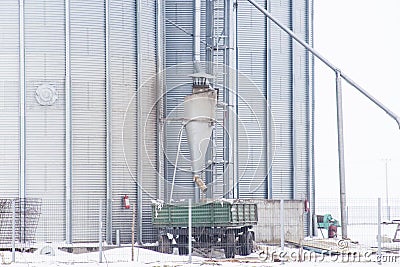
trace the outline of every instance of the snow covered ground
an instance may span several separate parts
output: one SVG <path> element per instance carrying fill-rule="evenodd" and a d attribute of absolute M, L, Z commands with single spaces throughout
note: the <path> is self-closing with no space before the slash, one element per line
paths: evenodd
<path fill-rule="evenodd" d="M 9 252 L 0 252 L 1 265 L 6 265 L 14 267 L 26 266 L 33 267 L 43 266 L 45 267 L 56 266 L 60 267 L 67 266 L 82 266 L 86 267 L 99 266 L 103 266 L 120 267 L 124 266 L 155 267 L 218 266 L 218 267 L 239 266 L 257 267 L 282 266 L 325 266 L 329 267 L 336 266 L 339 262 L 341 265 L 355 267 L 360 266 L 364 267 L 377 266 L 376 255 L 368 255 L 363 258 L 352 258 L 339 256 L 323 257 L 320 254 L 311 256 L 304 251 L 307 260 L 303 262 L 299 262 L 299 253 L 298 249 L 285 249 L 284 255 L 287 262 L 272 262 L 270 253 L 266 258 L 266 254 L 260 255 L 260 251 L 245 257 L 238 256 L 234 259 L 224 259 L 223 257 L 213 258 L 206 258 L 195 256 L 192 257 L 192 264 L 188 263 L 188 256 L 171 255 L 163 254 L 149 250 L 140 248 L 135 248 L 135 256 L 134 261 L 130 260 L 132 256 L 130 247 L 123 247 L 106 250 L 103 253 L 102 263 L 99 263 L 99 253 L 95 252 L 78 254 L 72 254 L 55 249 L 55 256 L 44 255 L 40 255 L 39 250 L 33 253 L 16 253 L 16 263 L 11 263 L 11 258 L 12 254 Z M 381 261 L 384 261 L 383 266 L 400 266 L 400 254 L 385 254 Z M 268 252 L 279 252 L 279 248 L 275 247 L 269 247 Z"/>

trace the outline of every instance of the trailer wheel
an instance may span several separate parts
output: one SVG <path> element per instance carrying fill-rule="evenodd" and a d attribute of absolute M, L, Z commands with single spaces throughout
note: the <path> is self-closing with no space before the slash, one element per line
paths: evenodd
<path fill-rule="evenodd" d="M 245 232 L 244 232 L 240 239 L 240 255 L 245 256 L 249 255 L 253 252 L 254 248 L 254 237 L 252 232 L 248 231 L 247 231 Z"/>
<path fill-rule="evenodd" d="M 160 236 L 159 237 L 159 247 L 158 245 L 159 252 L 164 253 L 171 254 L 172 252 L 171 242 L 167 236 L 166 235 L 162 235 Z"/>
<path fill-rule="evenodd" d="M 227 231 L 226 236 L 226 243 L 224 251 L 225 253 L 225 258 L 234 258 L 235 256 L 235 247 L 236 249 L 235 242 L 235 232 L 233 231 Z"/>

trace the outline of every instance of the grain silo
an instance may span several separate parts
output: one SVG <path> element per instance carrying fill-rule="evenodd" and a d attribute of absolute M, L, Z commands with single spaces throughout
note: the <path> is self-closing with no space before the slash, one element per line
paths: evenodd
<path fill-rule="evenodd" d="M 36 241 L 87 242 L 97 240 L 99 206 L 102 207 L 104 238 L 112 244 L 117 229 L 121 233 L 121 242 L 130 242 L 131 234 L 132 209 L 125 209 L 121 199 L 127 195 L 136 211 L 138 242 L 153 242 L 155 234 L 151 222 L 151 200 L 160 199 L 200 197 L 186 173 L 188 149 L 183 133 L 178 170 L 174 172 L 180 125 L 176 119 L 183 110 L 182 99 L 191 92 L 191 80 L 189 75 L 194 73 L 193 60 L 200 60 L 202 69 L 214 76 L 213 85 L 219 92 L 217 116 L 218 123 L 214 130 L 209 158 L 213 159 L 205 177 L 211 189 L 206 197 L 313 199 L 313 107 L 312 62 L 305 51 L 246 1 L 220 0 L 150 1 L 120 0 L 2 0 L 0 4 L 0 159 L 1 198 L 41 199 L 41 213 L 36 234 Z M 278 1 L 257 1 L 307 42 L 312 42 L 312 0 L 282 0 Z M 171 194 L 172 179 L 176 182 Z"/>

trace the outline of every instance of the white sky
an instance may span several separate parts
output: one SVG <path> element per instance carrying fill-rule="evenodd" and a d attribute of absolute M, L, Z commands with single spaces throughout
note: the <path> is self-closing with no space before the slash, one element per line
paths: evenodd
<path fill-rule="evenodd" d="M 379 1 L 365 0 L 315 0 L 314 19 L 314 47 L 332 63 L 338 67 L 371 94 L 400 116 L 400 86 L 399 82 L 400 74 L 400 40 L 398 36 L 400 21 L 400 0 L 383 0 Z M 391 158 L 388 166 L 389 196 L 400 198 L 400 131 L 395 121 L 342 79 L 343 89 L 343 101 L 346 184 L 348 198 L 371 197 L 385 197 L 385 166 L 383 158 Z M 316 59 L 315 71 L 316 117 L 315 155 L 316 163 L 316 198 L 338 197 L 339 193 L 338 163 L 336 118 L 335 73 Z"/>

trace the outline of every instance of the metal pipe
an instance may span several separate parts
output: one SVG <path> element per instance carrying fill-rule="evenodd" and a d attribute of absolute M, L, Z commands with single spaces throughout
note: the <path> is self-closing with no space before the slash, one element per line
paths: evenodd
<path fill-rule="evenodd" d="M 189 263 L 192 263 L 192 199 L 189 198 L 188 207 L 188 247 Z"/>
<path fill-rule="evenodd" d="M 116 246 L 120 247 L 121 246 L 120 239 L 120 230 L 116 230 L 116 243 L 115 241 Z"/>
<path fill-rule="evenodd" d="M 280 201 L 280 243 L 281 251 L 284 251 L 285 236 L 284 221 L 284 201 L 282 198 Z"/>
<path fill-rule="evenodd" d="M 15 262 L 15 251 L 16 235 L 15 236 L 16 224 L 15 220 L 16 218 L 16 210 L 15 199 L 13 199 L 12 202 L 12 258 L 11 262 Z"/>
<path fill-rule="evenodd" d="M 343 122 L 342 105 L 341 101 L 342 97 L 342 91 L 340 79 L 341 77 L 384 111 L 395 120 L 400 128 L 400 117 L 393 112 L 374 97 L 371 95 L 349 77 L 343 73 L 334 65 L 325 58 L 311 46 L 305 42 L 289 29 L 277 20 L 266 10 L 253 0 L 246 0 L 249 2 L 289 35 L 321 61 L 335 72 L 337 76 L 337 94 L 338 132 L 339 167 L 340 177 L 340 197 L 342 221 L 342 232 L 343 238 L 347 238 L 347 222 L 345 209 L 346 205 L 345 184 L 344 159 L 343 130 Z"/>
<path fill-rule="evenodd" d="M 66 201 L 65 205 L 66 211 L 66 222 L 65 226 L 66 238 L 66 243 L 71 245 L 72 241 L 72 129 L 72 115 L 71 117 L 72 110 L 72 106 L 71 81 L 71 77 L 70 34 L 70 0 L 66 0 L 65 3 L 65 58 L 65 95 L 66 99 L 65 108 L 66 108 L 65 115 L 66 126 L 65 131 L 65 164 L 66 176 L 65 187 Z"/>
<path fill-rule="evenodd" d="M 267 58 L 266 59 L 266 82 L 267 90 L 266 88 L 267 114 L 266 118 L 267 122 L 267 174 L 266 195 L 269 200 L 273 198 L 272 190 L 273 186 L 272 179 L 272 173 L 273 171 L 272 164 L 274 156 L 274 143 L 273 141 L 274 131 L 272 113 L 271 109 L 272 89 L 271 56 L 271 42 L 270 38 L 267 38 L 266 43 Z M 268 19 L 266 22 L 266 36 L 270 36 L 271 32 L 271 23 Z M 268 8 L 270 8 L 271 2 L 267 1 Z"/>
<path fill-rule="evenodd" d="M 233 103 L 235 108 L 235 123 L 234 149 L 233 147 L 234 153 L 234 167 L 235 171 L 234 178 L 234 191 L 233 198 L 240 198 L 239 175 L 239 151 L 238 147 L 239 141 L 239 128 L 238 130 L 239 124 L 239 96 L 238 98 L 239 90 L 239 62 L 238 39 L 238 4 L 237 0 L 234 3 L 236 9 L 235 12 L 235 17 L 234 19 L 235 23 L 234 27 L 235 37 L 234 43 L 235 49 L 235 83 L 234 87 L 235 91 Z"/>
<path fill-rule="evenodd" d="M 176 23 L 174 23 L 174 22 L 167 18 L 165 18 L 165 21 L 169 23 L 177 28 L 189 36 L 194 36 L 194 34 L 189 32 L 182 27 Z M 200 40 L 200 43 L 206 45 L 204 46 L 209 47 L 211 46 L 204 41 L 205 40 Z"/>
<path fill-rule="evenodd" d="M 310 90 L 309 98 L 308 113 L 311 114 L 311 120 L 308 126 L 308 132 L 311 133 L 309 137 L 309 151 L 311 151 L 310 155 L 311 159 L 308 164 L 309 172 L 309 188 L 308 197 L 310 205 L 309 216 L 309 236 L 314 236 L 313 228 L 315 224 L 313 224 L 313 214 L 315 214 L 315 193 L 314 195 L 315 187 L 315 164 L 314 141 L 315 129 L 314 125 L 315 119 L 315 110 L 314 102 L 315 104 L 314 93 L 314 69 L 315 65 L 314 58 L 311 53 L 307 53 L 308 60 L 309 64 L 308 68 L 310 73 L 312 73 L 311 77 L 309 77 L 309 92 Z M 311 0 L 306 2 L 308 3 L 307 7 L 311 22 L 309 22 L 308 29 L 308 42 L 313 48 L 314 44 L 314 39 L 312 33 L 313 33 L 314 17 L 313 8 L 314 10 L 314 2 L 315 1 Z"/>
<path fill-rule="evenodd" d="M 381 198 L 378 198 L 378 222 L 377 220 L 378 225 L 378 229 L 377 242 L 378 248 L 377 255 L 378 259 L 381 259 L 382 255 L 381 232 Z M 381 265 L 382 263 L 382 261 L 380 260 L 378 260 L 378 264 Z"/>
<path fill-rule="evenodd" d="M 157 101 L 156 105 L 157 131 L 157 155 L 158 159 L 157 166 L 157 198 L 162 199 L 164 176 L 162 175 L 164 166 L 164 151 L 160 148 L 165 146 L 163 135 L 162 125 L 162 121 L 164 114 L 163 109 L 164 103 L 163 99 L 165 91 L 166 86 L 164 86 L 165 78 L 165 66 L 163 58 L 165 54 L 164 47 L 165 38 L 164 37 L 164 11 L 163 0 L 157 0 L 157 16 L 156 23 L 157 21 L 156 29 L 157 33 L 156 36 L 157 42 L 156 40 L 157 48 L 156 46 L 157 54 L 157 71 L 156 80 L 157 84 L 156 97 Z"/>
<path fill-rule="evenodd" d="M 343 120 L 342 97 L 342 93 L 341 76 L 340 71 L 336 71 L 336 84 L 337 118 L 338 140 L 339 166 L 339 170 L 340 200 L 341 222 L 342 230 L 342 238 L 347 238 L 347 221 L 346 206 L 347 208 L 346 200 L 345 177 L 345 171 L 344 148 L 343 125 Z"/>
<path fill-rule="evenodd" d="M 177 166 L 180 152 L 182 138 L 183 132 L 183 127 L 184 129 L 185 125 L 183 125 L 180 130 L 179 133 L 179 138 L 177 151 L 174 168 L 173 177 L 171 187 L 170 198 L 169 203 L 173 202 L 172 201 L 174 187 L 176 175 L 177 170 Z"/>
<path fill-rule="evenodd" d="M 102 254 L 103 250 L 102 243 L 102 200 L 99 201 L 99 206 L 98 229 L 99 227 L 98 231 L 99 249 L 99 263 L 102 263 Z"/>
<path fill-rule="evenodd" d="M 106 79 L 105 83 L 106 87 L 106 201 L 107 199 L 106 208 L 106 240 L 108 244 L 112 244 L 112 100 L 111 84 L 110 63 L 110 19 L 109 0 L 105 0 L 105 55 L 106 59 L 105 61 Z"/>
<path fill-rule="evenodd" d="M 25 126 L 26 120 L 26 93 L 25 70 L 25 41 L 24 37 L 25 33 L 24 14 L 24 0 L 20 0 L 19 3 L 19 60 L 20 96 L 20 112 L 19 131 L 20 143 L 19 141 L 20 156 L 19 160 L 20 190 L 19 195 L 20 199 L 25 199 L 26 195 L 26 172 L 25 174 L 26 166 L 26 124 Z"/>
<path fill-rule="evenodd" d="M 266 10 L 253 0 L 246 0 L 248 1 L 277 25 L 280 28 L 288 34 L 300 44 L 304 47 L 316 57 L 322 61 L 326 65 L 334 71 L 336 72 L 340 70 L 317 51 L 312 47 L 301 39 L 288 28 L 282 24 L 277 20 Z M 366 91 L 359 85 L 356 83 L 349 77 L 343 73 L 341 73 L 341 77 L 354 87 L 371 101 L 374 103 L 384 111 L 391 117 L 395 120 L 400 128 L 400 117 L 393 112 L 383 104 L 370 94 Z"/>
<path fill-rule="evenodd" d="M 389 194 L 388 177 L 388 161 L 389 163 L 390 159 L 385 159 L 385 178 L 386 194 L 386 203 L 387 215 L 387 220 L 390 221 L 390 213 L 389 198 Z"/>
<path fill-rule="evenodd" d="M 200 42 L 201 30 L 201 0 L 194 0 L 194 12 L 193 33 L 193 60 L 196 61 L 200 61 L 200 48 L 201 40 Z"/>
<path fill-rule="evenodd" d="M 142 117 L 141 92 L 142 80 L 142 75 L 141 73 L 142 69 L 141 36 L 142 25 L 141 18 L 141 9 L 142 1 L 138 1 L 136 8 L 136 19 L 137 17 L 136 25 L 137 49 L 136 53 L 137 59 L 137 94 L 136 101 L 137 109 L 136 107 L 137 115 L 137 159 L 143 159 L 143 140 Z M 143 171 L 142 160 L 138 160 L 137 161 L 137 200 L 136 204 L 137 210 L 137 240 L 139 244 L 142 244 L 143 228 L 142 221 L 143 209 L 142 211 L 143 198 L 142 183 Z"/>
<path fill-rule="evenodd" d="M 299 101 L 296 101 L 296 95 L 297 91 L 296 84 L 297 86 L 296 77 L 296 72 L 295 68 L 299 68 L 300 63 L 296 56 L 296 47 L 292 46 L 290 55 L 292 64 L 290 67 L 291 79 L 291 99 L 292 103 L 291 114 L 291 141 L 292 143 L 291 154 L 292 170 L 291 168 L 292 186 L 292 199 L 302 199 L 306 197 L 302 195 L 298 195 L 298 189 L 297 191 L 298 186 L 297 175 L 297 159 L 299 158 L 297 155 L 298 151 L 296 143 L 297 143 L 297 129 L 296 125 L 297 121 L 298 105 L 297 107 Z M 289 6 L 290 19 L 292 22 L 292 27 L 294 30 L 298 26 L 297 23 L 304 23 L 296 19 L 294 10 L 293 4 Z"/>

